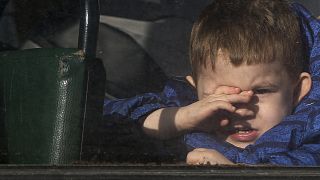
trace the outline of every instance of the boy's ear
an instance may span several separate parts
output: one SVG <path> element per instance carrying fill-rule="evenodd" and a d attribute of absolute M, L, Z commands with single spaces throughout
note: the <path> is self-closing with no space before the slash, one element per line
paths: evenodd
<path fill-rule="evenodd" d="M 196 88 L 196 85 L 194 80 L 192 76 L 186 76 L 186 79 L 192 86 Z"/>
<path fill-rule="evenodd" d="M 294 93 L 295 96 L 294 101 L 294 106 L 295 106 L 301 101 L 303 97 L 307 95 L 311 88 L 312 83 L 311 76 L 310 74 L 306 72 L 302 72 L 300 75 L 298 84 L 297 85 L 295 88 L 295 92 Z"/>

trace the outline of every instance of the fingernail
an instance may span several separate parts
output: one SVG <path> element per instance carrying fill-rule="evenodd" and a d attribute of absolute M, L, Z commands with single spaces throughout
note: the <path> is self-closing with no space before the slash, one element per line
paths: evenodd
<path fill-rule="evenodd" d="M 246 92 L 248 95 L 253 95 L 254 94 L 252 90 L 250 90 Z"/>
<path fill-rule="evenodd" d="M 240 88 L 236 87 L 233 89 L 236 91 L 240 91 Z"/>

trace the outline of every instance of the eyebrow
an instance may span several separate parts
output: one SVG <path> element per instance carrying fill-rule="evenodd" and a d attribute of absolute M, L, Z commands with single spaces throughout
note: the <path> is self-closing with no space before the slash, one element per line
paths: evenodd
<path fill-rule="evenodd" d="M 266 82 L 263 83 L 258 83 L 255 85 L 253 85 L 252 89 L 262 88 L 269 87 L 273 88 L 277 88 L 280 86 L 269 82 L 264 83 Z"/>

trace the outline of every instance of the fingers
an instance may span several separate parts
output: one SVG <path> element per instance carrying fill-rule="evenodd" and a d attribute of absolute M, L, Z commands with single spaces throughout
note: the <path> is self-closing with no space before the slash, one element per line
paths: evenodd
<path fill-rule="evenodd" d="M 213 94 L 206 97 L 200 100 L 185 108 L 186 114 L 189 114 L 189 118 L 194 120 L 192 125 L 191 125 L 194 129 L 208 131 L 208 126 L 203 126 L 203 124 L 208 124 L 202 122 L 208 122 L 205 120 L 212 120 L 214 126 L 220 127 L 228 125 L 233 118 L 236 117 L 254 116 L 255 115 L 254 111 L 249 108 L 250 102 L 253 96 L 253 91 L 242 91 L 241 93 L 239 88 L 233 88 L 224 86 L 217 90 L 218 93 L 224 92 L 238 92 L 235 94 Z"/>
<path fill-rule="evenodd" d="M 254 92 L 251 90 L 247 91 L 243 91 L 239 94 L 242 95 L 253 96 Z"/>
<path fill-rule="evenodd" d="M 242 94 L 234 94 L 228 95 L 222 94 L 218 95 L 214 94 L 207 97 L 206 98 L 207 102 L 211 103 L 212 102 L 221 101 L 225 101 L 233 104 L 240 103 L 246 103 L 250 102 L 251 99 L 253 94 L 249 93 L 246 93 Z"/>
<path fill-rule="evenodd" d="M 208 157 L 205 149 L 199 148 L 200 149 L 196 149 L 188 153 L 186 160 L 186 163 L 189 165 L 213 165 L 218 163 L 216 162 L 214 162 L 214 160 Z"/>
<path fill-rule="evenodd" d="M 215 94 L 239 94 L 241 91 L 241 89 L 236 87 L 224 86 L 219 86 L 215 91 L 214 95 Z"/>
<path fill-rule="evenodd" d="M 215 90 L 214 94 L 218 95 L 220 94 L 224 94 L 228 95 L 233 94 L 250 95 L 251 96 L 253 95 L 253 91 L 252 90 L 246 91 L 242 91 L 240 88 L 236 87 L 224 86 L 220 86 Z"/>
<path fill-rule="evenodd" d="M 214 113 L 218 110 L 224 110 L 230 112 L 235 112 L 236 108 L 235 106 L 234 106 L 230 103 L 226 101 L 218 100 L 216 101 L 207 103 L 207 104 L 204 108 L 210 112 Z"/>
<path fill-rule="evenodd" d="M 242 109 L 238 108 L 235 110 L 235 114 L 240 115 L 238 116 L 245 117 L 254 116 L 255 114 L 256 113 L 252 110 L 247 108 L 240 108 Z"/>
<path fill-rule="evenodd" d="M 225 164 L 233 164 L 232 162 L 225 157 L 220 153 L 215 150 L 212 149 L 198 148 L 188 153 L 186 161 L 187 164 L 192 165 L 208 165 Z"/>
<path fill-rule="evenodd" d="M 205 106 L 206 112 L 208 113 L 207 116 L 213 115 L 215 113 L 219 110 L 226 110 L 225 114 L 224 111 L 220 111 L 219 123 L 219 127 L 226 126 L 230 123 L 230 118 L 238 117 L 239 118 L 250 117 L 254 117 L 255 115 L 255 111 L 249 107 L 247 103 L 251 100 L 253 93 L 249 91 L 245 92 L 240 93 L 242 94 L 222 95 L 216 95 L 208 96 L 207 98 L 207 102 Z"/>
<path fill-rule="evenodd" d="M 249 103 L 252 97 L 252 93 L 247 93 L 244 95 L 237 94 L 225 95 L 211 95 L 200 101 L 201 104 L 203 112 L 206 112 L 207 116 L 212 115 L 218 111 L 219 110 L 224 110 L 228 112 L 235 113 L 240 116 L 251 116 L 255 114 L 252 110 L 248 109 L 245 104 Z M 227 122 L 222 122 L 222 124 L 226 124 L 229 122 L 225 121 Z"/>

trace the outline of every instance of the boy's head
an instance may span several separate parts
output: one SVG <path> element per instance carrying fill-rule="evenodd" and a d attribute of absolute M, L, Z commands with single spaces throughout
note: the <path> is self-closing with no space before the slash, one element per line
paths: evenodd
<path fill-rule="evenodd" d="M 243 64 L 248 64 L 246 65 L 269 63 L 276 61 L 281 62 L 292 77 L 297 77 L 302 70 L 305 60 L 304 47 L 301 36 L 298 19 L 292 11 L 288 3 L 282 0 L 216 0 L 203 11 L 194 25 L 191 36 L 190 56 L 193 73 L 193 77 L 197 80 L 199 71 L 210 62 L 211 67 L 214 68 L 217 54 L 220 51 L 228 55 L 230 59 L 230 63 L 235 66 L 239 66 Z"/>
<path fill-rule="evenodd" d="M 306 60 L 305 50 L 298 20 L 287 1 L 279 0 L 216 0 L 204 10 L 197 21 L 194 25 L 191 36 L 191 47 L 190 52 L 193 74 L 188 80 L 197 88 L 198 96 L 200 100 L 215 93 L 218 88 L 222 86 L 238 87 L 243 91 L 254 91 L 254 96 L 249 104 L 237 104 L 238 109 L 245 111 L 249 109 L 254 112 L 254 115 L 242 117 L 230 115 L 228 118 L 231 120 L 227 128 L 222 129 L 221 132 L 216 132 L 218 136 L 239 147 L 244 147 L 255 142 L 262 134 L 277 124 L 287 115 L 291 113 L 294 107 L 309 91 L 311 87 L 311 78 L 309 74 L 303 71 Z"/>

